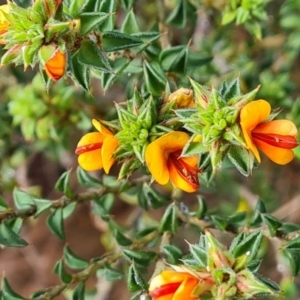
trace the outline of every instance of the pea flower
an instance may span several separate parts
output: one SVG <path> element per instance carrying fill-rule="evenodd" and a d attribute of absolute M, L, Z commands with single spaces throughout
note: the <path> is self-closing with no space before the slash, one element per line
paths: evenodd
<path fill-rule="evenodd" d="M 198 179 L 198 168 L 197 164 L 198 160 L 198 156 L 185 157 L 181 157 L 182 150 L 190 138 L 190 137 L 187 133 L 176 131 L 172 131 L 162 136 L 149 144 L 146 149 L 145 154 L 145 160 L 149 170 L 153 177 L 159 184 L 164 185 L 171 181 L 173 185 L 187 192 L 195 192 L 200 187 Z"/>
<path fill-rule="evenodd" d="M 79 165 L 86 171 L 94 171 L 102 169 L 102 167 L 107 174 L 115 161 L 113 157 L 114 152 L 119 144 L 113 133 L 107 129 L 97 120 L 93 119 L 92 122 L 94 126 L 99 132 L 94 132 L 85 134 L 78 143 L 75 153 L 79 155 L 78 160 Z"/>
<path fill-rule="evenodd" d="M 58 49 L 53 55 L 45 64 L 44 69 L 45 67 L 45 71 L 49 78 L 50 78 L 55 81 L 59 80 L 64 74 L 65 73 L 66 61 L 66 54 L 62 52 Z"/>
<path fill-rule="evenodd" d="M 270 159 L 275 163 L 283 165 L 288 163 L 295 157 L 292 149 L 298 146 L 298 142 L 296 141 L 297 133 L 297 129 L 294 123 L 288 120 L 278 120 L 268 121 L 268 118 L 271 112 L 271 106 L 266 100 L 257 100 L 249 103 L 242 107 L 240 113 L 240 123 L 246 144 L 260 163 L 261 160 L 257 147 Z"/>
<path fill-rule="evenodd" d="M 165 102 L 168 103 L 170 103 L 175 102 L 178 109 L 179 108 L 191 108 L 195 107 L 194 99 L 193 95 L 193 91 L 190 89 L 184 88 L 180 88 L 168 96 L 168 97 Z"/>
<path fill-rule="evenodd" d="M 0 6 L 0 35 L 2 35 L 7 32 L 7 29 L 10 24 L 9 19 L 8 21 L 7 16 L 9 13 L 9 5 L 7 4 Z M 4 44 L 5 43 L 1 38 L 0 40 L 0 44 Z"/>
<path fill-rule="evenodd" d="M 166 270 L 161 273 L 153 278 L 150 283 L 149 289 L 149 293 L 151 297 L 155 300 L 195 300 L 199 297 L 193 295 L 200 281 L 197 277 L 194 276 L 187 272 L 178 272 L 171 270 Z"/>

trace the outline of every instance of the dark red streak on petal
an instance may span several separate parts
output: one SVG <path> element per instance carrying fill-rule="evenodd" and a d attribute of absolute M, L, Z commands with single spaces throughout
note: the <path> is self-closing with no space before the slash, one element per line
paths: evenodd
<path fill-rule="evenodd" d="M 159 297 L 165 296 L 166 295 L 175 293 L 178 288 L 181 284 L 181 282 L 175 282 L 177 283 L 173 283 L 167 284 L 157 288 L 149 293 L 150 296 L 155 299 Z"/>
<path fill-rule="evenodd" d="M 94 144 L 90 144 L 82 146 L 76 148 L 75 152 L 77 155 L 81 155 L 80 154 L 96 150 L 96 149 L 100 149 L 102 147 L 102 143 L 92 143 Z"/>
<path fill-rule="evenodd" d="M 189 184 L 195 188 L 199 188 L 200 186 L 198 176 L 199 170 L 192 167 L 185 162 L 181 159 L 179 157 L 181 153 L 174 152 L 169 155 L 169 158 L 175 166 L 179 174 L 185 181 L 189 182 Z"/>
<path fill-rule="evenodd" d="M 279 148 L 288 149 L 292 149 L 298 146 L 299 144 L 293 136 L 286 136 L 274 134 L 264 134 L 252 132 L 252 137 L 254 140 L 255 143 L 255 139 L 262 141 L 268 144 Z"/>

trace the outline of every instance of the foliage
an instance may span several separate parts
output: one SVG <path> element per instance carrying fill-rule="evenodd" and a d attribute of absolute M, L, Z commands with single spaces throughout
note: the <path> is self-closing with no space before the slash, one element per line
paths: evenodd
<path fill-rule="evenodd" d="M 11 1 L 0 7 L 1 78 L 0 121 L 0 245 L 7 251 L 10 247 L 23 248 L 30 244 L 21 230 L 39 219 L 46 223 L 50 233 L 64 243 L 60 257 L 52 267 L 59 280 L 58 285 L 42 288 L 25 298 L 13 286 L 13 278 L 2 277 L 0 299 L 51 299 L 64 295 L 68 299 L 89 299 L 91 293 L 87 283 L 90 278 L 111 282 L 123 280 L 133 299 L 148 297 L 155 299 L 170 294 L 177 300 L 181 291 L 186 299 L 249 299 L 253 297 L 296 297 L 295 287 L 300 271 L 300 224 L 278 215 L 275 210 L 294 193 L 299 193 L 289 176 L 284 177 L 284 170 L 292 171 L 300 156 L 297 138 L 300 108 L 295 79 L 298 75 L 300 26 L 297 22 L 298 1 L 232 0 L 228 1 L 160 0 L 155 1 L 133 0 L 37 0 L 31 1 Z M 102 223 L 101 243 L 106 250 L 97 257 L 83 258 L 68 243 L 67 220 L 88 203 L 92 218 Z M 54 183 L 50 196 L 28 184 L 24 188 L 18 178 L 19 170 L 34 154 L 42 152 L 60 167 L 59 177 L 49 173 L 47 179 Z M 283 277 L 296 278 L 296 282 L 268 278 L 264 264 L 270 257 L 271 250 L 276 252 L 276 265 L 283 264 L 287 270 Z M 133 212 L 122 222 L 114 210 L 121 201 Z M 246 185 L 262 197 L 254 201 L 240 192 Z M 279 169 L 266 163 L 260 155 L 260 151 L 276 164 L 285 165 L 297 157 L 292 163 Z M 283 181 L 295 191 L 282 190 L 269 174 L 276 176 L 277 182 Z M 193 281 L 192 286 L 187 284 L 187 278 Z M 35 164 L 32 168 L 44 168 Z"/>

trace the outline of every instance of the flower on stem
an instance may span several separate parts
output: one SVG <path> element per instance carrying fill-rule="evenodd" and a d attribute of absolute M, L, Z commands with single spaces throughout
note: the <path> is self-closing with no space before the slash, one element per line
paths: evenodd
<path fill-rule="evenodd" d="M 161 273 L 153 278 L 150 283 L 149 289 L 149 293 L 153 300 L 195 300 L 199 297 L 194 294 L 195 290 L 196 290 L 199 283 L 200 282 L 198 278 L 187 272 L 178 272 L 171 270 L 166 270 Z"/>
<path fill-rule="evenodd" d="M 145 152 L 145 160 L 149 170 L 154 178 L 159 184 L 164 185 L 168 183 L 171 179 L 173 185 L 187 192 L 195 192 L 200 187 L 198 179 L 198 156 L 185 157 L 181 157 L 182 150 L 187 143 L 190 137 L 187 133 L 176 131 L 172 131 L 160 137 L 148 145 Z"/>
<path fill-rule="evenodd" d="M 78 160 L 79 165 L 86 171 L 94 171 L 102 169 L 102 167 L 107 174 L 114 163 L 116 161 L 113 157 L 114 152 L 119 145 L 119 141 L 115 137 L 113 133 L 107 129 L 97 120 L 93 119 L 92 122 L 94 126 L 99 132 L 88 133 L 82 137 L 77 146 L 75 153 L 79 155 Z"/>
<path fill-rule="evenodd" d="M 7 17 L 9 13 L 9 5 L 7 4 L 0 6 L 0 35 L 2 35 L 7 32 L 7 29 L 10 24 L 10 23 Z M 0 44 L 4 44 L 5 43 L 1 38 L 0 40 Z"/>
<path fill-rule="evenodd" d="M 279 120 L 267 121 L 268 118 L 271 112 L 271 106 L 266 100 L 257 100 L 249 103 L 242 107 L 240 114 L 240 123 L 243 133 L 245 141 L 248 147 L 252 152 L 259 163 L 261 160 L 257 147 L 270 159 L 275 163 L 283 165 L 288 163 L 295 157 L 292 149 L 298 146 L 298 143 L 296 139 L 297 135 L 297 129 L 294 123 L 288 120 Z"/>
<path fill-rule="evenodd" d="M 179 108 L 191 108 L 195 107 L 193 92 L 191 89 L 184 88 L 180 88 L 168 96 L 168 97 L 165 102 L 168 103 L 176 103 L 176 107 Z"/>

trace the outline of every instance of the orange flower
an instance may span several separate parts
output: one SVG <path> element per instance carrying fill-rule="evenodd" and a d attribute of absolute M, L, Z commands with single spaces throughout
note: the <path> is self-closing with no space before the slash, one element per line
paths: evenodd
<path fill-rule="evenodd" d="M 162 136 L 148 145 L 145 152 L 145 160 L 149 170 L 154 178 L 159 184 L 163 185 L 167 184 L 170 179 L 176 188 L 177 187 L 187 192 L 194 192 L 199 188 L 198 173 L 198 169 L 197 164 L 198 160 L 198 156 L 186 157 L 181 157 L 182 150 L 190 138 L 190 136 L 186 133 L 177 131 L 173 131 Z"/>
<path fill-rule="evenodd" d="M 249 103 L 242 107 L 240 114 L 240 123 L 247 146 L 251 150 L 259 163 L 261 160 L 257 147 L 269 158 L 275 163 L 283 165 L 288 163 L 295 157 L 292 149 L 298 146 L 298 142 L 296 141 L 297 133 L 297 129 L 294 123 L 288 120 L 280 120 L 266 121 L 271 112 L 271 106 L 266 100 L 257 100 Z"/>
<path fill-rule="evenodd" d="M 9 5 L 7 4 L 5 5 L 1 5 L 0 8 L 0 35 L 2 35 L 7 32 L 7 29 L 10 24 L 9 19 L 8 21 L 7 17 L 9 14 Z M 0 44 L 4 44 L 5 43 L 1 38 L 0 40 Z"/>
<path fill-rule="evenodd" d="M 75 151 L 75 153 L 79 155 L 78 160 L 79 165 L 86 171 L 94 171 L 99 170 L 103 168 L 107 174 L 115 161 L 113 157 L 114 152 L 118 146 L 119 142 L 115 137 L 114 134 L 107 129 L 97 120 L 93 119 L 92 122 L 94 126 L 99 132 L 95 132 L 89 133 L 83 136 L 79 142 Z"/>
<path fill-rule="evenodd" d="M 210 290 L 214 284 L 214 282 L 210 276 L 202 279 L 195 276 L 187 272 L 179 272 L 171 270 L 166 270 L 161 273 L 153 278 L 150 283 L 149 289 L 149 293 L 151 297 L 155 300 L 194 300 L 198 299 L 199 295 L 205 292 Z"/>
<path fill-rule="evenodd" d="M 66 54 L 57 49 L 54 53 L 50 58 L 50 59 L 46 61 L 44 68 L 46 73 L 52 80 L 56 81 L 60 79 L 64 74 L 65 73 L 66 61 Z"/>

